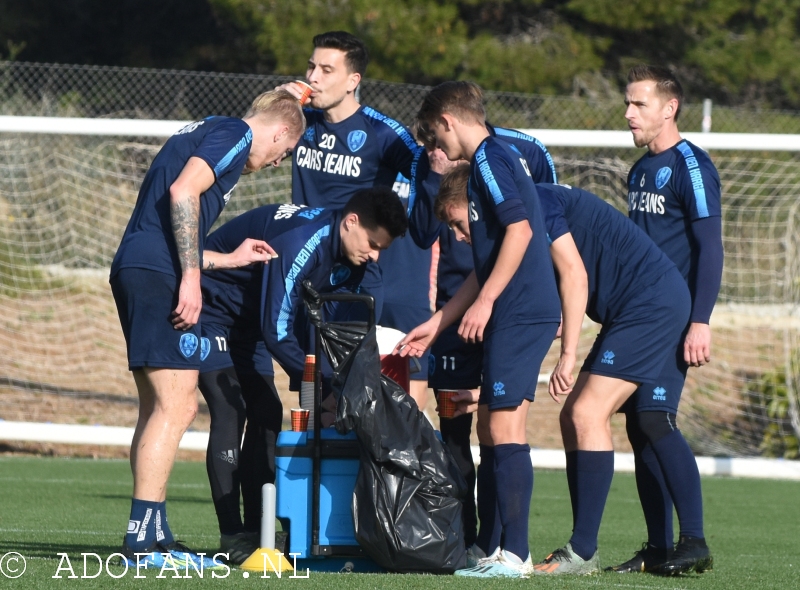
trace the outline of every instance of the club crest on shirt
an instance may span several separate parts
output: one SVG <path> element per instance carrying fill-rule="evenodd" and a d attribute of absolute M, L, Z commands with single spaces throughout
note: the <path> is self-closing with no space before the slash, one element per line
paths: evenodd
<path fill-rule="evenodd" d="M 303 136 L 303 140 L 311 142 L 314 139 L 315 135 L 315 131 L 314 127 L 308 127 L 305 132 Z"/>
<path fill-rule="evenodd" d="M 209 338 L 202 337 L 200 347 L 201 351 L 200 360 L 203 361 L 207 358 L 210 352 L 211 347 Z"/>
<path fill-rule="evenodd" d="M 182 335 L 179 342 L 179 349 L 182 355 L 187 359 L 193 356 L 198 347 L 198 339 L 196 335 L 189 333 Z"/>
<path fill-rule="evenodd" d="M 338 285 L 347 280 L 350 276 L 351 272 L 349 268 L 343 265 L 339 264 L 332 269 L 330 276 L 330 282 L 332 286 Z"/>
<path fill-rule="evenodd" d="M 661 189 L 667 183 L 671 176 L 672 170 L 668 167 L 663 167 L 658 170 L 656 177 L 656 188 Z"/>
<path fill-rule="evenodd" d="M 349 148 L 351 152 L 355 152 L 362 148 L 366 141 L 367 135 L 365 131 L 361 130 L 354 130 L 349 133 L 347 137 L 347 143 Z"/>

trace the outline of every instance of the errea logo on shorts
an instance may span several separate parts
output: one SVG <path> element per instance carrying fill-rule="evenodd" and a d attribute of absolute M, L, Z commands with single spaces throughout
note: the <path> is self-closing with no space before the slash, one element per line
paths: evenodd
<path fill-rule="evenodd" d="M 657 387 L 653 390 L 654 396 L 653 394 L 653 399 L 659 401 L 666 401 L 666 390 L 662 387 Z"/>
<path fill-rule="evenodd" d="M 505 395 L 506 393 L 504 389 L 504 384 L 501 382 L 495 382 L 493 386 L 493 396 L 497 397 Z"/>
<path fill-rule="evenodd" d="M 603 358 L 601 359 L 601 363 L 606 364 L 613 365 L 614 363 L 615 354 L 611 351 L 607 351 L 603 353 Z"/>

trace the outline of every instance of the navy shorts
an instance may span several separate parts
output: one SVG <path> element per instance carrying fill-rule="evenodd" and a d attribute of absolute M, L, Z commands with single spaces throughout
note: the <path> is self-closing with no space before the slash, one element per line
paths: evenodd
<path fill-rule="evenodd" d="M 263 339 L 258 338 L 257 332 L 249 331 L 244 332 L 228 326 L 207 322 L 202 327 L 203 351 L 208 350 L 207 354 L 201 358 L 201 373 L 216 371 L 235 366 L 237 370 L 244 370 L 266 376 L 274 376 L 274 370 L 271 356 L 267 349 Z"/>
<path fill-rule="evenodd" d="M 196 370 L 200 368 L 201 358 L 201 327 L 199 322 L 187 331 L 175 330 L 171 322 L 171 315 L 177 304 L 180 279 L 171 275 L 147 269 L 135 268 L 123 268 L 109 280 L 126 342 L 129 370 L 137 370 L 145 367 Z"/>
<path fill-rule="evenodd" d="M 688 369 L 688 365 L 684 359 L 683 343 L 688 329 L 688 325 L 681 334 L 677 347 L 673 354 L 668 355 L 665 363 L 657 379 L 650 382 L 643 382 L 630 399 L 625 403 L 634 405 L 636 412 L 657 411 L 677 414 L 682 391 Z"/>
<path fill-rule="evenodd" d="M 434 389 L 474 389 L 480 387 L 482 379 L 483 351 L 483 343 L 470 344 L 464 341 L 458 336 L 459 321 L 449 326 L 435 341 L 428 356 L 428 385 Z"/>
<path fill-rule="evenodd" d="M 488 404 L 490 410 L 518 407 L 526 400 L 533 402 L 541 365 L 554 340 L 559 323 L 541 323 L 540 324 L 520 325 L 497 329 L 484 334 L 483 382 L 481 388 L 479 404 Z"/>
<path fill-rule="evenodd" d="M 410 306 L 388 301 L 384 301 L 380 324 L 382 326 L 396 329 L 401 331 L 407 333 L 419 325 L 429 320 L 432 314 L 430 309 L 417 306 Z M 410 380 L 427 381 L 429 372 L 427 367 L 421 362 L 419 366 L 409 359 L 410 365 Z"/>
<path fill-rule="evenodd" d="M 677 269 L 673 268 L 662 276 L 656 283 L 644 289 L 629 300 L 618 316 L 603 326 L 580 371 L 640 383 L 656 382 L 668 359 L 673 356 L 689 319 L 691 308 L 691 299 L 687 285 Z"/>

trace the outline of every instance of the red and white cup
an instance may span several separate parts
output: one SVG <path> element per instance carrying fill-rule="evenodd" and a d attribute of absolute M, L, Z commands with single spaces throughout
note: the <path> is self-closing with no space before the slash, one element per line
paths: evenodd
<path fill-rule="evenodd" d="M 456 390 L 438 390 L 438 413 L 440 418 L 453 418 L 456 407 L 456 403 L 452 401 L 452 397 L 459 392 Z"/>
<path fill-rule="evenodd" d="M 299 99 L 300 105 L 305 105 L 310 99 L 313 89 L 310 85 L 305 82 L 296 79 L 294 83 L 300 86 L 302 90 L 302 95 Z"/>
<path fill-rule="evenodd" d="M 309 410 L 301 408 L 291 408 L 291 430 L 297 432 L 303 432 L 308 430 L 309 414 Z"/>

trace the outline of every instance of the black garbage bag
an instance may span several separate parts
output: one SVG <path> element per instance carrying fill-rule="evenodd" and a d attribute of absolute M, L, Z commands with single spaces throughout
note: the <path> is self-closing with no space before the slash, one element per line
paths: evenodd
<path fill-rule="evenodd" d="M 319 331 L 322 349 L 333 367 L 332 390 L 337 399 L 336 429 L 341 435 L 355 430 L 359 442 L 360 465 L 353 496 L 353 513 L 356 539 L 367 555 L 387 570 L 399 572 L 451 573 L 467 565 L 463 538 L 462 501 L 468 491 L 466 483 L 452 456 L 414 401 L 397 383 L 381 374 L 374 322 L 323 322 L 323 298 L 307 283 L 305 297 L 310 319 Z"/>

